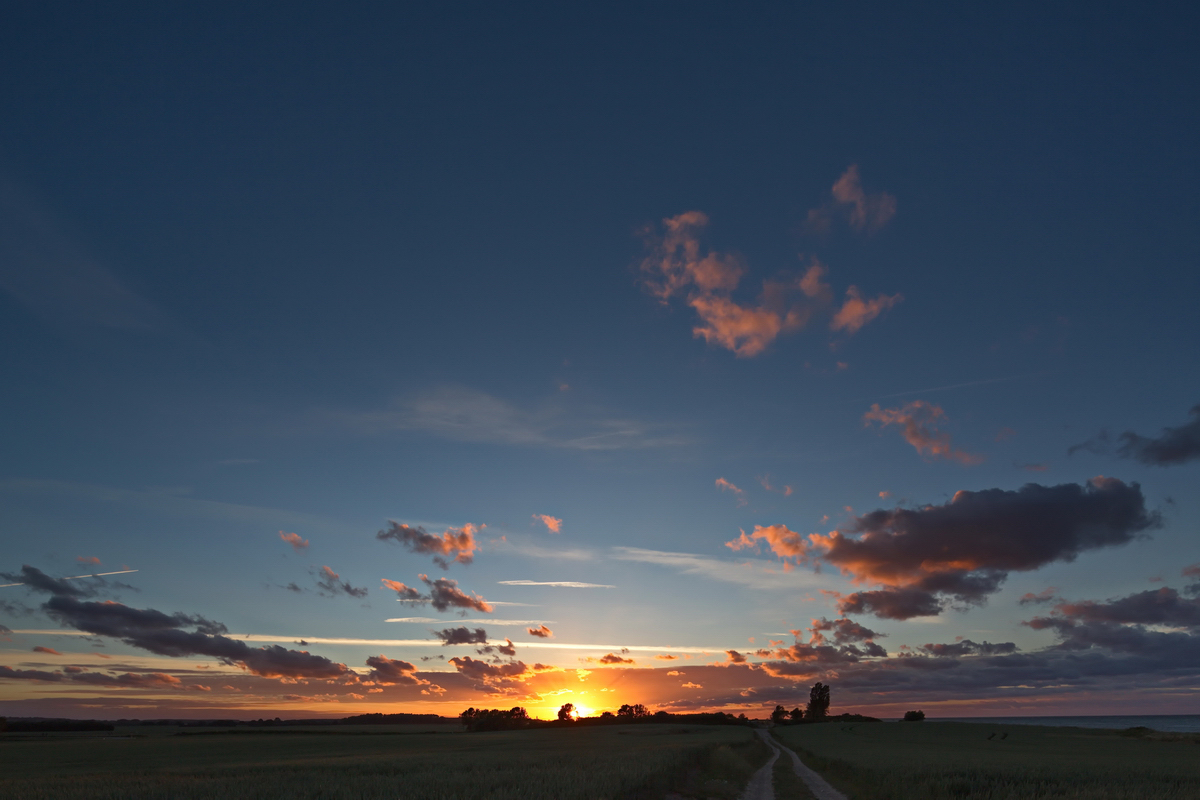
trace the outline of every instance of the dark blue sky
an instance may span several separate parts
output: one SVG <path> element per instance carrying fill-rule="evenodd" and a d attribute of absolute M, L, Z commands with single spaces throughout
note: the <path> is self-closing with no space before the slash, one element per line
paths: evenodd
<path fill-rule="evenodd" d="M 1004 568 L 1002 583 L 979 595 L 931 588 L 942 614 L 862 616 L 897 646 L 984 636 L 1038 653 L 1059 643 L 1017 598 L 1053 586 L 1065 603 L 1181 586 L 1179 569 L 1200 559 L 1195 459 L 1155 464 L 1117 437 L 1186 427 L 1199 396 L 1198 12 L 1182 4 L 961 7 L 836 3 L 776 8 L 705 4 L 417 8 L 234 5 L 165 11 L 161 6 L 44 4 L 5 11 L 0 42 L 0 522 L 6 571 L 27 563 L 54 575 L 76 575 L 80 556 L 139 569 L 128 604 L 211 615 L 244 634 L 404 640 L 380 579 L 407 581 L 435 566 L 374 539 L 388 518 L 440 532 L 485 523 L 475 564 L 450 570 L 465 589 L 538 606 L 563 641 L 732 647 L 849 611 L 828 594 L 916 587 L 915 580 L 814 548 L 791 573 L 768 559 L 795 558 L 764 533 L 759 556 L 725 547 L 742 529 L 861 535 L 867 511 L 944 504 L 960 490 L 1013 492 L 1029 481 L 1117 498 L 1097 474 L 1140 485 L 1138 502 L 1163 522 L 1099 545 L 1072 544 L 1021 567 L 972 552 L 971 580 Z M 772 332 L 753 354 L 696 336 L 707 302 L 775 324 L 762 281 L 774 281 L 812 320 Z M 722 288 L 704 288 L 695 262 L 673 261 L 685 283 L 660 301 L 653 293 L 667 222 L 693 210 L 708 216 L 687 241 L 726 266 Z M 561 598 L 496 583 L 513 579 L 588 581 L 621 588 Z M 326 565 L 371 593 L 368 601 L 321 597 L 310 572 Z M 852 285 L 864 302 L 892 298 L 852 329 L 835 324 Z M 652 700 L 729 708 L 720 694 L 680 697 L 653 683 Z M 834 184 L 860 191 L 863 203 L 895 203 L 864 223 Z M 1100 523 L 1053 506 L 1062 537 Z M 0 682 L 0 695 L 44 702 L 38 683 Z M 36 634 L 16 634 L 3 663 L 19 666 Z M 817 263 L 827 288 L 811 296 L 796 282 Z M 974 684 L 945 702 L 1003 695 Z M 278 532 L 298 532 L 313 549 L 290 552 Z M 20 615 L 0 621 L 16 631 L 49 629 Z M 565 520 L 559 535 L 530 520 L 537 513 Z M 361 652 L 330 647 L 323 655 L 357 665 Z M 984 536 L 964 522 L 955 539 Z"/>

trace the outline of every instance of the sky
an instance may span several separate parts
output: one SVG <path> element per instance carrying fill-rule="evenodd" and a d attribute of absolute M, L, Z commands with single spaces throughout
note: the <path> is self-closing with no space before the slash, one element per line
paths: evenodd
<path fill-rule="evenodd" d="M 674 712 L 721 710 L 757 716 L 803 704 L 814 681 L 832 686 L 832 713 L 950 716 L 1200 712 L 1200 296 L 1198 12 L 1181 4 L 844 4 L 204 4 L 42 4 L 7 10 L 0 47 L 0 584 L 0 715 L 105 718 L 330 716 L 522 706 L 545 718 L 566 701 L 593 713 L 632 703 Z"/>

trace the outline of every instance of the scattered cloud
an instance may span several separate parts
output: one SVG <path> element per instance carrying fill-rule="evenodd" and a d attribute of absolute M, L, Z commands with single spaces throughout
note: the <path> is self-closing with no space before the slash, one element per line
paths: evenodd
<path fill-rule="evenodd" d="M 737 664 L 746 663 L 747 659 L 745 655 L 736 650 L 725 650 L 728 662 Z"/>
<path fill-rule="evenodd" d="M 58 651 L 48 647 L 42 646 L 34 646 L 32 649 L 33 652 L 43 653 L 49 655 L 60 656 L 63 654 Z"/>
<path fill-rule="evenodd" d="M 808 212 L 806 226 L 810 231 L 823 233 L 829 231 L 835 218 L 843 218 L 855 229 L 875 232 L 884 226 L 896 213 L 896 198 L 884 192 L 869 193 L 863 190 L 858 165 L 852 164 L 832 186 L 830 199 L 821 206 Z"/>
<path fill-rule="evenodd" d="M 939 613 L 946 598 L 962 604 L 979 604 L 998 589 L 1011 571 L 1029 571 L 1056 561 L 1072 561 L 1082 552 L 1126 544 L 1161 524 L 1159 513 L 1147 511 L 1140 486 L 1109 478 L 1096 478 L 1086 484 L 1027 485 L 1018 490 L 959 491 L 948 504 L 913 509 L 878 510 L 857 518 L 846 532 L 834 531 L 827 536 L 812 533 L 805 556 L 837 567 L 856 580 L 885 586 L 879 591 L 857 592 L 842 598 L 838 609 L 844 614 L 870 612 L 882 617 L 902 619 Z M 845 533 L 863 534 L 853 539 Z"/>
<path fill-rule="evenodd" d="M 296 552 L 302 552 L 309 547 L 309 541 L 300 537 L 297 533 L 289 532 L 279 531 L 279 536 L 281 540 L 291 545 Z"/>
<path fill-rule="evenodd" d="M 1118 457 L 1132 459 L 1147 465 L 1164 467 L 1182 464 L 1200 457 L 1200 404 L 1189 410 L 1192 420 L 1179 426 L 1164 428 L 1157 437 L 1144 437 L 1132 431 L 1126 431 L 1119 435 L 1116 451 Z M 1111 444 L 1107 432 L 1103 431 L 1095 437 L 1068 449 L 1068 454 L 1073 454 L 1080 449 L 1100 454 L 1108 454 Z"/>
<path fill-rule="evenodd" d="M 532 518 L 539 521 L 552 533 L 560 533 L 563 523 L 563 519 L 547 515 L 534 514 Z"/>
<path fill-rule="evenodd" d="M 735 495 L 738 507 L 745 506 L 747 502 L 744 491 L 720 476 L 715 482 L 715 485 L 719 490 L 732 492 Z"/>
<path fill-rule="evenodd" d="M 793 492 L 793 487 L 785 485 L 781 489 L 777 488 L 771 484 L 769 475 L 765 475 L 758 478 L 758 481 L 766 491 L 779 492 L 785 496 L 790 496 Z"/>
<path fill-rule="evenodd" d="M 948 433 L 940 433 L 935 429 L 947 419 L 944 410 L 940 407 L 921 400 L 916 400 L 900 408 L 883 409 L 876 403 L 863 417 L 864 425 L 877 421 L 883 427 L 894 425 L 901 427 L 903 438 L 921 454 L 953 460 L 966 465 L 978 464 L 983 460 L 982 456 L 968 453 L 954 448 Z"/>
<path fill-rule="evenodd" d="M 661 551 L 630 547 L 614 547 L 611 552 L 610 559 L 646 563 L 671 568 L 683 574 L 698 575 L 723 582 L 761 590 L 815 588 L 820 585 L 820 578 L 805 571 L 779 571 L 779 564 L 764 560 L 728 560 L 700 554 Z"/>
<path fill-rule="evenodd" d="M 834 315 L 830 323 L 830 329 L 835 332 L 842 331 L 848 334 L 856 333 L 886 310 L 903 301 L 903 296 L 898 293 L 890 297 L 882 294 L 870 299 L 863 299 L 857 286 L 848 287 L 843 305 Z"/>
<path fill-rule="evenodd" d="M 317 574 L 317 584 L 320 594 L 332 597 L 341 594 L 357 598 L 367 597 L 368 591 L 365 587 L 354 587 L 347 581 L 341 580 L 339 575 L 327 566 L 322 566 Z"/>
<path fill-rule="evenodd" d="M 97 557 L 89 557 L 79 556 L 75 560 L 82 564 L 86 564 L 96 566 L 101 566 L 101 560 Z"/>
<path fill-rule="evenodd" d="M 487 644 L 488 639 L 485 629 L 477 628 L 473 631 L 464 626 L 463 627 L 449 628 L 438 631 L 430 631 L 441 640 L 444 646 L 461 645 Z"/>
<path fill-rule="evenodd" d="M 619 664 L 631 664 L 635 663 L 635 660 L 631 658 L 625 658 L 619 655 L 613 653 L 609 653 L 597 659 L 599 663 L 608 665 Z"/>
<path fill-rule="evenodd" d="M 1050 587 L 1038 593 L 1028 592 L 1022 595 L 1018 602 L 1020 605 L 1043 604 L 1051 602 L 1057 599 L 1056 594 L 1057 589 Z"/>
<path fill-rule="evenodd" d="M 338 679 L 353 675 L 345 665 L 302 651 L 290 650 L 276 645 L 253 649 L 244 642 L 222 635 L 228 632 L 224 625 L 199 616 L 180 613 L 168 614 L 152 609 L 138 609 L 113 601 L 99 602 L 79 599 L 82 593 L 78 586 L 51 578 L 35 568 L 25 565 L 20 575 L 30 589 L 52 595 L 41 607 L 47 615 L 64 625 L 86 633 L 118 639 L 130 646 L 164 656 L 177 657 L 200 655 L 212 657 L 224 663 L 240 665 L 251 673 L 265 677 Z"/>
<path fill-rule="evenodd" d="M 421 573 L 418 578 L 426 585 L 428 594 L 423 594 L 418 590 L 397 581 L 382 579 L 383 586 L 397 593 L 399 601 L 412 603 L 416 605 L 431 604 L 437 611 L 445 611 L 453 607 L 457 608 L 472 609 L 485 613 L 491 613 L 495 608 L 476 593 L 467 594 L 458 588 L 457 581 L 445 577 L 434 580 Z"/>
<path fill-rule="evenodd" d="M 365 664 L 372 668 L 365 678 L 371 681 L 387 686 L 398 685 L 425 685 L 430 682 L 417 677 L 417 668 L 412 664 L 402 660 L 394 660 L 381 655 L 368 657 Z"/>
<path fill-rule="evenodd" d="M 393 541 L 407 548 L 410 552 L 432 556 L 435 563 L 443 569 L 448 569 L 450 563 L 468 564 L 472 562 L 474 552 L 481 548 L 474 536 L 481 528 L 469 523 L 459 528 L 451 528 L 439 535 L 429 533 L 422 526 L 412 527 L 389 519 L 387 528 L 378 532 L 375 537 L 381 541 Z"/>
<path fill-rule="evenodd" d="M 757 301 L 751 304 L 737 301 L 732 297 L 746 270 L 739 256 L 713 251 L 702 253 L 699 236 L 708 223 L 708 217 L 700 211 L 690 211 L 663 220 L 662 234 L 648 228 L 645 237 L 648 253 L 640 265 L 644 288 L 664 303 L 679 294 L 701 320 L 693 329 L 694 336 L 732 351 L 737 357 L 753 357 L 762 353 L 780 335 L 801 330 L 807 326 L 816 313 L 826 311 L 832 305 L 832 289 L 823 279 L 828 269 L 814 258 L 803 275 L 763 281 Z M 889 306 L 899 301 L 900 296 L 864 301 L 852 286 L 846 304 L 836 315 L 833 329 L 854 333 Z"/>
<path fill-rule="evenodd" d="M 548 628 L 545 624 L 542 624 L 537 627 L 532 627 L 527 629 L 527 633 L 532 636 L 545 639 L 546 638 L 553 638 L 554 635 L 552 630 Z"/>

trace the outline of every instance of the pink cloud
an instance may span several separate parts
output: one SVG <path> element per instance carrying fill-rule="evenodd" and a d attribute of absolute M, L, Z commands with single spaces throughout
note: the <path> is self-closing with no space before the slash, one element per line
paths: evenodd
<path fill-rule="evenodd" d="M 715 480 L 715 486 L 722 491 L 728 491 L 733 493 L 737 499 L 737 504 L 739 507 L 747 504 L 744 491 L 735 485 L 731 483 L 722 477 Z"/>
<path fill-rule="evenodd" d="M 279 536 L 281 540 L 290 544 L 296 552 L 301 552 L 308 548 L 310 542 L 302 538 L 296 533 L 290 533 L 279 531 Z"/>
<path fill-rule="evenodd" d="M 937 426 L 947 419 L 944 410 L 940 407 L 918 399 L 900 408 L 882 409 L 877 403 L 863 416 L 864 424 L 877 422 L 883 427 L 894 425 L 901 427 L 903 438 L 921 454 L 953 460 L 966 465 L 973 465 L 983 462 L 982 456 L 955 449 L 952 445 L 949 434 L 937 432 Z"/>
<path fill-rule="evenodd" d="M 884 192 L 868 193 L 863 189 L 858 166 L 851 164 L 832 186 L 831 199 L 818 208 L 808 211 L 807 226 L 810 230 L 825 232 L 829 231 L 834 217 L 843 217 L 854 228 L 871 232 L 879 230 L 895 215 L 897 205 L 895 197 Z"/>
<path fill-rule="evenodd" d="M 82 564 L 86 564 L 95 566 L 99 566 L 101 564 L 101 560 L 97 557 L 85 557 L 81 556 L 76 558 L 76 561 Z"/>
<path fill-rule="evenodd" d="M 549 515 L 533 514 L 532 518 L 539 521 L 546 526 L 551 533 L 560 533 L 563 522 L 562 518 L 557 518 Z"/>
<path fill-rule="evenodd" d="M 903 296 L 898 293 L 890 297 L 881 294 L 871 300 L 864 300 L 857 287 L 852 285 L 847 290 L 844 304 L 835 314 L 830 323 L 830 329 L 834 331 L 844 331 L 848 334 L 854 334 L 877 317 L 885 310 L 894 306 L 903 300 Z"/>

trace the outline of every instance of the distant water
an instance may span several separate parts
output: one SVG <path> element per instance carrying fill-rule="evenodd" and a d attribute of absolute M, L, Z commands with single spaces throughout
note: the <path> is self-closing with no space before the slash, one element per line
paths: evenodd
<path fill-rule="evenodd" d="M 1128 716 L 1046 716 L 1012 717 L 929 718 L 929 722 L 950 721 L 995 724 L 1010 724 L 1113 729 L 1121 730 L 1134 727 L 1144 727 L 1163 732 L 1200 732 L 1200 715 L 1148 715 L 1140 716 L 1130 715 Z"/>

